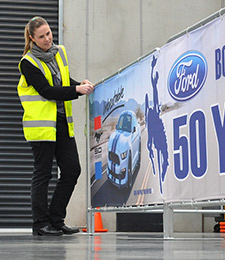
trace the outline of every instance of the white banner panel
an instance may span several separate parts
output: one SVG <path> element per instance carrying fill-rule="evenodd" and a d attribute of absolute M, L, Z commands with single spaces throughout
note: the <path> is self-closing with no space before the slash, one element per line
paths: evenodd
<path fill-rule="evenodd" d="M 183 36 L 164 46 L 158 51 L 131 65 L 121 72 L 113 76 L 97 86 L 93 94 L 89 96 L 90 108 L 90 127 L 91 201 L 92 207 L 102 206 L 145 205 L 156 203 L 225 198 L 225 122 L 224 111 L 225 89 L 225 19 L 218 18 L 204 26 Z"/>

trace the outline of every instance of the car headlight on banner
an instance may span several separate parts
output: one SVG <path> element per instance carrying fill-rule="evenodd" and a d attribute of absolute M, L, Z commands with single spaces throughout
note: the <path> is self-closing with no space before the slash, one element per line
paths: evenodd
<path fill-rule="evenodd" d="M 122 160 L 126 159 L 127 156 L 127 152 L 129 151 L 126 151 L 120 154 Z"/>

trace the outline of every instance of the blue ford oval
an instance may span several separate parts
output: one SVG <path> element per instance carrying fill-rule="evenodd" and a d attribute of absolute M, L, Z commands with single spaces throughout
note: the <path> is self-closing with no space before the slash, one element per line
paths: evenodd
<path fill-rule="evenodd" d="M 204 84 L 207 76 L 207 70 L 208 72 L 207 63 L 205 58 L 200 52 L 194 51 L 188 51 L 182 55 L 176 60 L 171 69 L 169 73 L 168 80 L 168 90 L 170 94 L 175 100 L 180 101 L 184 101 L 188 100 L 192 98 L 200 91 Z"/>

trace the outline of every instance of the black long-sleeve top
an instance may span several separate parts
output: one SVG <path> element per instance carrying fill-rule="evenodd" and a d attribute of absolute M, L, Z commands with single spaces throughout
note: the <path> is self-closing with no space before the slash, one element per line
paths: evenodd
<path fill-rule="evenodd" d="M 55 87 L 50 86 L 47 80 L 43 74 L 40 69 L 39 69 L 33 65 L 28 61 L 24 58 L 21 62 L 21 71 L 22 73 L 25 77 L 28 84 L 28 85 L 32 85 L 39 94 L 45 98 L 49 100 L 64 101 L 70 100 L 77 99 L 81 94 L 76 91 L 76 85 L 80 85 L 80 82 L 78 82 L 70 78 L 70 86 L 63 87 L 61 86 L 53 86 Z"/>

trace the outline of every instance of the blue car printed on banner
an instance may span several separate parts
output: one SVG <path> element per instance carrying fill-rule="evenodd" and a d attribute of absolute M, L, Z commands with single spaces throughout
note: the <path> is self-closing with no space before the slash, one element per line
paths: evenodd
<path fill-rule="evenodd" d="M 115 132 L 113 132 L 109 139 L 108 144 L 108 159 L 107 176 L 111 183 L 120 188 L 124 187 L 128 188 L 132 188 L 132 176 L 136 169 L 136 168 L 140 166 L 141 154 L 141 133 L 140 126 L 137 120 L 136 116 L 134 112 L 129 110 L 125 110 L 127 111 L 122 112 L 117 123 Z"/>

